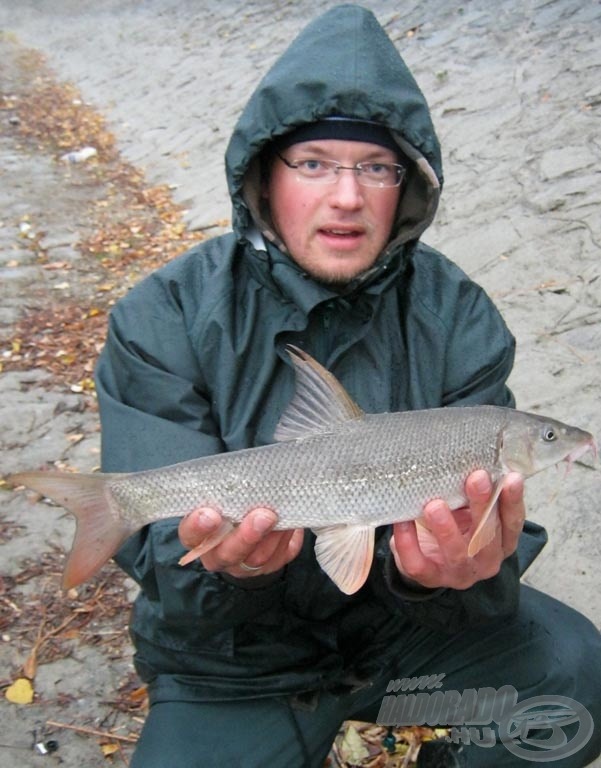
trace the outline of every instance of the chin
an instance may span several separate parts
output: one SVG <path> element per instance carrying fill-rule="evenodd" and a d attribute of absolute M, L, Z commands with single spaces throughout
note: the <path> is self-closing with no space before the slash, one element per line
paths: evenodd
<path fill-rule="evenodd" d="M 329 269 L 308 269 L 307 271 L 313 279 L 324 284 L 334 286 L 343 286 L 353 281 L 370 269 L 370 266 L 361 265 L 351 269 L 347 264 L 346 268 L 339 268 L 333 267 Z"/>
<path fill-rule="evenodd" d="M 317 272 L 309 273 L 314 280 L 328 286 L 337 287 L 343 287 L 362 274 L 362 270 L 357 272 L 347 273 L 328 273 L 326 274 Z"/>

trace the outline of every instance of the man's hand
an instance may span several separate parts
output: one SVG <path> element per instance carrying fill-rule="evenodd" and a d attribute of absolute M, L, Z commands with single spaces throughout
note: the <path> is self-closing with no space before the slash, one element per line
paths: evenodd
<path fill-rule="evenodd" d="M 498 501 L 498 509 L 500 522 L 494 539 L 473 557 L 468 556 L 468 544 L 492 494 L 492 484 L 487 473 L 479 470 L 468 476 L 465 487 L 469 507 L 452 512 L 443 500 L 433 500 L 424 507 L 424 517 L 427 527 L 415 522 L 395 523 L 391 547 L 397 567 L 401 575 L 427 588 L 447 587 L 458 589 L 466 589 L 481 580 L 490 578 L 497 574 L 504 559 L 515 551 L 525 518 L 522 477 L 515 473 L 509 474 Z"/>
<path fill-rule="evenodd" d="M 245 578 L 277 572 L 298 555 L 301 549 L 303 540 L 303 530 L 271 531 L 277 520 L 277 515 L 273 510 L 266 508 L 257 508 L 250 511 L 236 528 L 228 534 L 217 546 L 200 556 L 200 560 L 207 571 L 225 572 L 236 578 Z M 211 534 L 215 533 L 222 523 L 221 515 L 214 508 L 201 508 L 184 517 L 179 526 L 179 536 L 183 546 L 190 550 L 201 545 Z"/>

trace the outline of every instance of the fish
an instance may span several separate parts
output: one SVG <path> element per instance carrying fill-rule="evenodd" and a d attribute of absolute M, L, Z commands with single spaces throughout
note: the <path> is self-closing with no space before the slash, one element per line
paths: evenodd
<path fill-rule="evenodd" d="M 497 501 L 510 471 L 526 478 L 565 459 L 569 466 L 589 450 L 597 455 L 596 443 L 591 433 L 544 416 L 493 405 L 437 408 L 378 414 L 364 413 L 331 372 L 298 347 L 286 345 L 295 373 L 295 390 L 275 429 L 273 443 L 199 458 L 156 469 L 127 473 L 74 473 L 47 470 L 19 472 L 8 477 L 12 485 L 31 488 L 72 513 L 77 521 L 73 544 L 64 569 L 63 586 L 66 590 L 87 581 L 112 557 L 131 534 L 153 521 L 182 516 L 202 506 L 214 507 L 222 514 L 223 524 L 199 546 L 185 554 L 179 562 L 183 566 L 217 546 L 253 507 L 269 507 L 279 515 L 275 530 L 310 529 L 315 533 L 314 553 L 319 565 L 344 594 L 352 595 L 364 585 L 372 565 L 376 527 L 420 518 L 427 501 L 442 497 L 453 510 L 467 505 L 464 482 L 474 470 L 485 469 L 494 483 L 491 499 L 469 542 L 468 555 L 473 557 L 494 538 L 499 523 Z"/>

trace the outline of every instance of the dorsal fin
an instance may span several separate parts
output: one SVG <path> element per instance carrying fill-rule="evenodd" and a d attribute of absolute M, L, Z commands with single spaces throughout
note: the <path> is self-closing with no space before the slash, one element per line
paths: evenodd
<path fill-rule="evenodd" d="M 359 418 L 363 415 L 363 411 L 355 403 L 335 377 L 306 352 L 292 345 L 285 345 L 294 366 L 296 375 L 296 388 L 294 396 L 280 419 L 274 434 L 274 440 L 283 441 L 301 438 L 330 431 L 337 425 L 347 420 Z"/>

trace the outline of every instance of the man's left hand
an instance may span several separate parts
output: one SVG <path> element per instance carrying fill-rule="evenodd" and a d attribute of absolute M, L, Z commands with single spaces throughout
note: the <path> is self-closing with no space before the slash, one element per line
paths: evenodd
<path fill-rule="evenodd" d="M 493 540 L 473 557 L 468 556 L 468 544 L 494 490 L 487 472 L 479 470 L 468 476 L 465 487 L 469 507 L 452 511 L 444 501 L 439 499 L 429 502 L 424 508 L 425 526 L 412 521 L 395 524 L 390 544 L 398 570 L 407 579 L 427 588 L 446 587 L 456 589 L 466 589 L 479 581 L 493 577 L 498 573 L 503 561 L 516 550 L 525 517 L 525 508 L 523 494 L 523 479 L 518 473 L 511 473 L 507 478 L 497 503 L 500 522 Z"/>

